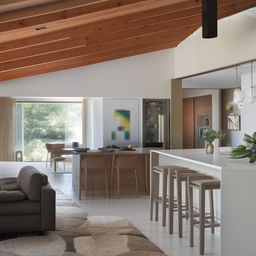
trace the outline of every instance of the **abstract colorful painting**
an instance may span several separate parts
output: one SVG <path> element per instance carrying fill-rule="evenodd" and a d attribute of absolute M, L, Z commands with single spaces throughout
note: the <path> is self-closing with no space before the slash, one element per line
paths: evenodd
<path fill-rule="evenodd" d="M 123 132 L 124 140 L 130 140 L 130 129 L 131 131 L 130 122 L 131 118 L 130 117 L 130 111 L 128 110 L 119 109 L 114 111 L 114 117 L 120 119 L 119 124 L 113 132 L 112 130 L 112 140 L 116 140 L 117 138 L 117 132 Z"/>
<path fill-rule="evenodd" d="M 116 145 L 122 147 L 130 145 L 140 145 L 140 135 L 139 131 L 140 125 L 140 103 L 139 99 L 131 98 L 132 99 L 120 98 L 104 98 L 102 108 L 103 106 L 103 146 Z"/>

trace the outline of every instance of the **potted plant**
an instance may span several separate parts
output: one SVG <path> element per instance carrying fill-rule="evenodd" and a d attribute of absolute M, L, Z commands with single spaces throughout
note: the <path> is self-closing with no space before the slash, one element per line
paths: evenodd
<path fill-rule="evenodd" d="M 247 156 L 250 160 L 249 161 L 250 163 L 254 163 L 256 160 L 256 132 L 253 132 L 255 133 L 251 136 L 250 136 L 247 134 L 245 134 L 243 140 L 245 143 L 244 145 L 240 145 L 232 150 L 231 155 L 232 157 L 237 159 L 242 158 L 247 158 Z"/>
<path fill-rule="evenodd" d="M 211 154 L 213 154 L 214 150 L 213 141 L 216 139 L 223 139 L 225 135 L 226 134 L 222 131 L 217 131 L 210 129 L 205 129 L 202 133 L 201 138 L 205 141 L 206 147 L 206 153 Z"/>

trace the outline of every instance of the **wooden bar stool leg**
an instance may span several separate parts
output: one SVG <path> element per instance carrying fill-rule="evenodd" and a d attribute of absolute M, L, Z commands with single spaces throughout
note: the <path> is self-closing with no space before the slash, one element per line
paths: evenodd
<path fill-rule="evenodd" d="M 145 179 L 145 183 L 146 193 L 148 194 L 149 191 L 148 186 L 148 159 L 147 161 L 148 157 L 147 159 L 147 154 L 145 154 L 145 158 L 144 163 L 145 167 L 144 165 L 145 169 L 144 171 Z"/>
<path fill-rule="evenodd" d="M 159 175 L 151 170 L 150 188 L 150 197 L 151 201 L 150 208 L 150 220 L 153 220 L 154 202 L 154 199 L 158 196 L 159 192 L 158 193 L 159 187 Z"/>
<path fill-rule="evenodd" d="M 138 182 L 137 171 L 135 168 L 134 170 L 135 183 L 136 187 L 136 192 L 137 198 L 139 195 L 139 189 Z"/>
<path fill-rule="evenodd" d="M 189 218 L 189 204 L 188 200 L 189 202 L 189 197 L 188 193 L 189 193 L 187 184 L 187 180 L 185 183 L 185 193 L 186 193 L 185 197 L 186 207 L 185 205 L 186 213 L 185 211 L 186 220 L 190 219 Z"/>
<path fill-rule="evenodd" d="M 121 169 L 117 168 L 117 196 L 119 199 L 120 195 L 120 170 Z"/>
<path fill-rule="evenodd" d="M 109 197 L 109 192 L 108 179 L 107 169 L 104 170 L 105 174 L 105 179 L 106 191 L 106 195 L 108 199 Z"/>
<path fill-rule="evenodd" d="M 150 219 L 152 222 L 153 218 L 153 209 L 154 211 L 153 207 L 154 207 L 153 197 L 151 197 L 150 204 Z"/>
<path fill-rule="evenodd" d="M 169 175 L 169 233 L 172 234 L 173 234 L 173 224 L 174 208 L 174 179 L 170 173 Z"/>
<path fill-rule="evenodd" d="M 163 171 L 162 176 L 162 187 L 163 185 L 162 190 L 162 225 L 165 226 L 166 226 L 166 211 L 167 195 L 167 172 L 165 171 Z"/>
<path fill-rule="evenodd" d="M 160 202 L 156 201 L 155 210 L 155 221 L 158 221 L 159 217 L 159 203 Z"/>
<path fill-rule="evenodd" d="M 187 182 L 189 197 L 189 201 L 188 199 L 189 205 L 189 211 L 190 227 L 190 247 L 193 247 L 194 245 L 194 220 L 193 207 L 194 209 L 193 204 L 193 189 L 190 185 L 190 182 Z"/>
<path fill-rule="evenodd" d="M 215 232 L 214 222 L 215 222 L 214 207 L 213 192 L 212 188 L 210 191 L 209 189 L 209 198 L 210 206 L 211 222 L 211 233 L 214 234 Z"/>
<path fill-rule="evenodd" d="M 204 242 L 205 244 L 205 191 L 204 186 L 201 185 L 199 191 L 199 210 L 199 216 L 200 222 L 199 226 L 200 230 L 200 255 L 204 255 L 204 251 L 205 247 Z"/>
<path fill-rule="evenodd" d="M 176 175 L 177 194 L 178 213 L 178 225 L 179 237 L 182 238 L 183 234 L 182 235 L 183 228 L 182 227 L 183 225 L 182 220 L 183 222 L 182 215 L 182 190 L 181 183 L 179 175 Z"/>

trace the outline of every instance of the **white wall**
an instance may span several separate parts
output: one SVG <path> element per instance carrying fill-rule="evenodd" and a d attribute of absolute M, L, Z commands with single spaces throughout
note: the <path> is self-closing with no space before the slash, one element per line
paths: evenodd
<path fill-rule="evenodd" d="M 174 50 L 170 49 L 154 52 L 102 63 L 76 68 L 34 76 L 18 79 L 8 81 L 0 82 L 0 96 L 4 96 L 15 97 L 19 96 L 46 97 L 129 97 L 160 98 L 166 98 L 166 95 L 170 95 L 170 80 L 173 76 L 174 66 Z"/>
<path fill-rule="evenodd" d="M 181 43 L 175 50 L 175 78 L 183 77 L 232 65 L 254 59 L 256 59 L 256 53 L 255 49 L 256 41 L 256 17 L 252 9 L 220 20 L 218 24 L 219 30 L 218 38 L 212 39 L 202 39 L 202 34 L 201 29 L 199 29 Z"/>

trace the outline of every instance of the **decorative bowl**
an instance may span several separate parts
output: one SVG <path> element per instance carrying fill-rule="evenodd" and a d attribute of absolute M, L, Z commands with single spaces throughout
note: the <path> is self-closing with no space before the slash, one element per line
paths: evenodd
<path fill-rule="evenodd" d="M 74 151 L 78 153 L 81 152 L 86 152 L 90 149 L 88 148 L 76 148 Z"/>

